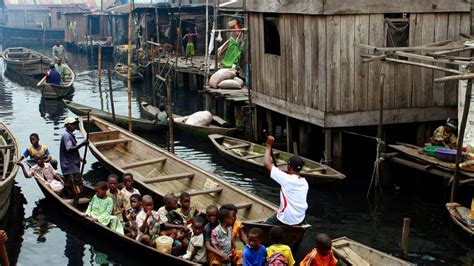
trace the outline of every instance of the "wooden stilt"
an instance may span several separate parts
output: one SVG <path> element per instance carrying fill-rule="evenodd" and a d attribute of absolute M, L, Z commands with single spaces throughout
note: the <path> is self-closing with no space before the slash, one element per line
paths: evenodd
<path fill-rule="evenodd" d="M 101 110 L 104 110 L 103 98 L 101 85 L 102 71 L 102 63 L 101 48 L 99 45 L 98 50 L 98 80 L 99 94 L 100 98 Z"/>
<path fill-rule="evenodd" d="M 332 166 L 332 130 L 330 129 L 326 129 L 324 130 L 325 140 L 325 152 L 324 150 L 325 157 L 326 162 L 327 160 L 328 165 Z"/>
<path fill-rule="evenodd" d="M 294 149 L 299 150 L 300 155 L 301 154 L 307 155 L 309 152 L 309 132 L 308 128 L 310 128 L 303 122 L 299 122 L 299 126 L 298 135 L 299 133 L 298 142 L 299 143 L 298 147 L 295 147 L 295 145 L 293 145 L 293 151 L 292 151 L 294 154 Z"/>
<path fill-rule="evenodd" d="M 332 135 L 333 140 L 332 145 L 332 156 L 331 154 L 332 160 L 332 166 L 337 169 L 341 169 L 342 165 L 342 132 L 338 131 L 339 132 L 333 132 Z"/>
<path fill-rule="evenodd" d="M 131 101 L 132 97 L 131 80 L 132 49 L 132 14 L 133 8 L 132 3 L 134 1 L 129 1 L 129 6 L 128 27 L 128 47 L 127 51 L 128 63 L 128 74 L 127 78 L 128 98 L 128 128 L 129 132 L 132 132 L 132 114 Z"/>
<path fill-rule="evenodd" d="M 401 242 L 402 254 L 402 258 L 406 258 L 408 254 L 408 249 L 409 231 L 411 219 L 409 218 L 404 218 L 403 221 L 402 235 Z"/>
<path fill-rule="evenodd" d="M 113 95 L 112 84 L 111 80 L 111 76 L 110 69 L 107 69 L 107 73 L 109 88 L 110 101 L 111 105 L 112 117 L 114 122 L 116 121 L 115 114 L 114 102 Z"/>
<path fill-rule="evenodd" d="M 173 114 L 172 95 L 172 79 L 170 78 L 168 79 L 167 90 L 167 97 L 168 111 L 168 115 L 169 135 L 169 144 L 170 150 L 173 154 L 174 152 L 174 141 L 173 118 Z"/>
<path fill-rule="evenodd" d="M 274 134 L 273 127 L 272 115 L 271 111 L 267 109 L 266 112 L 267 129 L 270 135 L 273 135 Z"/>
<path fill-rule="evenodd" d="M 292 122 L 292 118 L 287 116 L 286 117 L 286 136 L 287 148 L 287 152 L 292 152 L 293 148 L 293 133 Z"/>

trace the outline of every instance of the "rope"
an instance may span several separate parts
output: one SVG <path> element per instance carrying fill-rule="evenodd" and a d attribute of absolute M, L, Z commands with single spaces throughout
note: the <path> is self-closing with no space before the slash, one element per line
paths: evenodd
<path fill-rule="evenodd" d="M 345 133 L 357 136 L 359 136 L 375 140 L 376 141 L 383 141 L 380 138 L 367 135 L 362 134 L 349 131 L 342 131 Z"/>
<path fill-rule="evenodd" d="M 365 198 L 369 198 L 370 192 L 375 181 L 375 187 L 379 187 L 380 191 L 381 190 L 380 183 L 380 165 L 384 159 L 381 155 L 382 148 L 385 144 L 382 140 L 377 138 L 376 157 L 374 164 L 374 167 L 371 179 L 368 190 Z M 372 137 L 371 137 L 369 138 L 374 138 Z"/>

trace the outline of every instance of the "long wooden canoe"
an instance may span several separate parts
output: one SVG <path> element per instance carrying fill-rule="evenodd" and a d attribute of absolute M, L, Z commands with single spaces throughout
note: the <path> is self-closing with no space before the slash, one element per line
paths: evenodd
<path fill-rule="evenodd" d="M 249 169 L 259 171 L 266 174 L 263 164 L 263 160 L 265 147 L 254 143 L 239 139 L 215 134 L 209 135 L 209 137 L 221 156 L 233 162 Z M 306 179 L 309 184 L 320 184 L 340 181 L 345 179 L 345 175 L 328 166 L 303 157 L 305 164 L 300 173 Z M 277 161 L 278 166 L 282 171 L 287 171 L 287 162 L 292 155 L 291 153 L 273 149 L 274 156 Z"/>
<path fill-rule="evenodd" d="M 7 66 L 7 69 L 21 75 L 29 76 L 40 77 L 45 74 L 48 69 L 52 59 L 36 51 L 23 47 L 11 47 L 13 48 L 8 48 L 3 51 L 2 56 Z"/>
<path fill-rule="evenodd" d="M 173 114 L 174 124 L 174 128 L 179 132 L 199 138 L 207 140 L 208 139 L 208 135 L 213 134 L 218 134 L 222 135 L 231 136 L 235 135 L 239 132 L 237 128 L 227 128 L 214 125 L 204 126 L 196 126 L 187 124 L 182 121 L 183 117 L 175 114 Z M 140 104 L 142 109 L 146 114 L 149 119 L 156 119 L 157 114 L 159 113 L 159 109 L 156 107 L 151 105 L 146 102 L 143 102 Z"/>
<path fill-rule="evenodd" d="M 94 232 L 102 239 L 106 239 L 109 244 L 117 247 L 133 256 L 135 254 L 139 254 L 153 260 L 158 261 L 164 265 L 194 265 L 193 263 L 168 254 L 163 253 L 154 248 L 145 245 L 135 240 L 120 234 L 113 230 L 101 224 L 83 216 L 84 211 L 85 211 L 90 200 L 95 193 L 93 189 L 84 186 L 82 196 L 78 201 L 77 207 L 73 206 L 73 200 L 63 198 L 53 191 L 45 181 L 37 178 L 34 179 L 42 191 L 46 198 L 57 204 L 70 215 L 70 219 L 73 219 L 82 225 L 85 231 L 86 230 Z"/>
<path fill-rule="evenodd" d="M 360 243 L 349 238 L 345 237 L 343 237 L 332 240 L 332 250 L 334 254 L 337 258 L 341 260 L 348 265 L 366 266 L 373 265 L 383 265 L 398 266 L 402 266 L 415 265 L 411 263 L 395 257 L 388 254 L 367 246 Z"/>
<path fill-rule="evenodd" d="M 12 187 L 14 183 L 14 179 L 17 173 L 18 169 L 18 165 L 16 165 L 16 162 L 19 157 L 19 147 L 17 141 L 12 133 L 3 122 L 0 122 L 0 221 L 2 220 L 7 212 L 10 200 L 10 195 Z"/>
<path fill-rule="evenodd" d="M 119 63 L 115 65 L 114 70 L 118 78 L 122 80 L 127 81 L 128 79 L 128 66 L 120 63 Z M 144 78 L 142 74 L 141 73 L 137 73 L 133 75 L 131 75 L 131 82 L 134 83 L 142 82 Z"/>
<path fill-rule="evenodd" d="M 128 116 L 120 115 L 115 114 L 115 122 L 111 113 L 103 111 L 99 109 L 88 106 L 74 102 L 69 100 L 63 99 L 63 102 L 67 108 L 77 115 L 86 115 L 88 110 L 90 110 L 90 115 L 98 117 L 118 125 L 119 126 L 124 128 L 128 128 Z M 132 118 L 133 130 L 140 131 L 161 132 L 167 129 L 167 124 L 163 124 L 152 121 L 146 119 L 136 118 Z"/>
<path fill-rule="evenodd" d="M 65 76 L 63 81 L 59 85 L 47 83 L 46 80 L 46 76 L 41 79 L 37 84 L 37 86 L 40 90 L 43 98 L 48 99 L 53 99 L 66 97 L 74 92 L 73 84 L 75 80 L 76 76 L 74 72 L 67 64 L 63 64 L 66 68 L 68 74 Z"/>
<path fill-rule="evenodd" d="M 450 215 L 452 221 L 457 225 L 464 231 L 468 233 L 470 236 L 474 235 L 474 226 L 471 225 L 469 216 L 471 211 L 470 209 L 465 207 L 460 204 L 454 202 L 452 203 L 446 203 L 446 207 Z"/>
<path fill-rule="evenodd" d="M 184 191 L 188 192 L 192 197 L 192 202 L 199 210 L 205 210 L 207 206 L 213 204 L 217 206 L 228 203 L 234 203 L 239 210 L 238 217 L 249 228 L 271 216 L 278 209 L 275 205 L 250 193 L 244 191 L 184 160 L 123 129 L 96 117 L 90 117 L 90 126 L 85 126 L 84 118 L 80 118 L 80 128 L 83 135 L 87 135 L 86 128 L 91 128 L 89 135 L 90 149 L 95 156 L 109 171 L 121 175 L 130 171 L 134 176 L 137 187 L 144 194 L 151 194 L 158 203 L 163 204 L 164 194 L 171 193 L 179 194 Z M 291 245 L 298 243 L 310 225 L 303 225 L 283 228 L 288 232 L 286 242 Z M 266 229 L 265 236 L 269 236 L 269 230 L 271 226 L 261 226 Z"/>

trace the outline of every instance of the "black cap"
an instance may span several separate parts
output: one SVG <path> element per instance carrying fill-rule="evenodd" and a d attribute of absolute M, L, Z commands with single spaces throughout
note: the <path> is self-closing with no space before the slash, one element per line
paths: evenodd
<path fill-rule="evenodd" d="M 296 155 L 294 155 L 288 160 L 288 164 L 295 170 L 299 172 L 302 168 L 304 166 L 304 162 L 302 158 Z"/>

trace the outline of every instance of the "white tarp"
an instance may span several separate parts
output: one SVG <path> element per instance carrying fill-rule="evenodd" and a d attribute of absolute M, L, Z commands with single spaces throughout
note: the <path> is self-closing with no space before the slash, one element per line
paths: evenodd
<path fill-rule="evenodd" d="M 474 147 L 474 105 L 473 100 L 474 102 L 474 96 L 471 95 L 471 101 L 469 113 L 467 122 L 466 124 L 465 133 L 463 141 L 463 146 L 469 146 Z M 467 81 L 465 80 L 460 80 L 459 82 L 458 97 L 458 131 L 460 128 L 461 121 L 462 119 L 462 115 L 464 107 L 466 89 L 467 85 Z"/>

